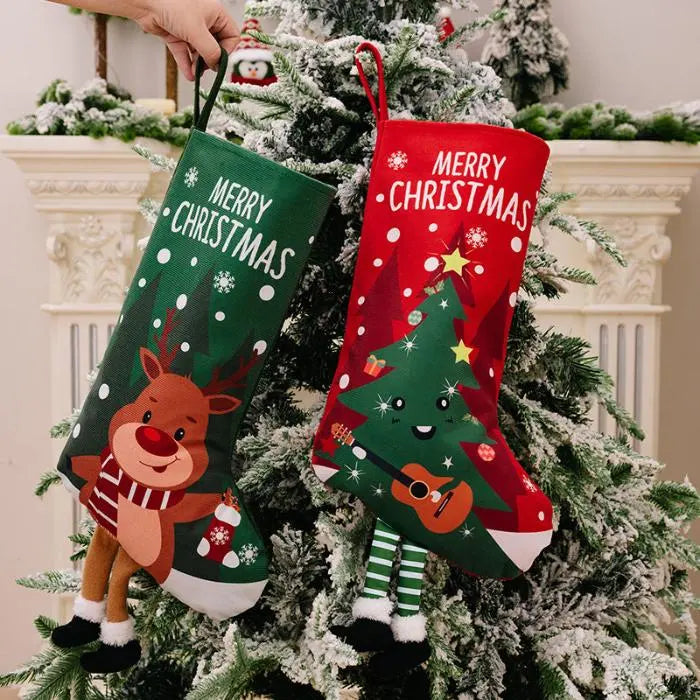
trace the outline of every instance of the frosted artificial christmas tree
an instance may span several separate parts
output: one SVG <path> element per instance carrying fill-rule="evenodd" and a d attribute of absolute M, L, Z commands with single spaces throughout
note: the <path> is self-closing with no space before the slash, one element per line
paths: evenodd
<path fill-rule="evenodd" d="M 496 5 L 504 13 L 502 19 L 494 24 L 481 58 L 496 71 L 503 81 L 504 90 L 519 109 L 556 94 L 568 86 L 568 41 L 561 31 L 552 25 L 550 0 L 501 0 Z"/>
<path fill-rule="evenodd" d="M 237 698 L 256 693 L 275 698 L 342 698 L 351 687 L 361 698 L 542 698 L 689 699 L 699 692 L 693 676 L 694 630 L 687 573 L 698 566 L 698 549 L 684 534 L 700 507 L 692 485 L 655 481 L 661 465 L 632 451 L 629 438 L 639 432 L 614 404 L 609 377 L 596 368 L 583 341 L 536 329 L 530 306 L 534 298 L 556 296 L 568 283 L 591 283 L 588 273 L 561 267 L 537 242 L 530 243 L 510 337 L 499 402 L 500 426 L 516 457 L 554 504 L 554 540 L 526 574 L 511 581 L 477 580 L 434 556 L 427 557 L 422 600 L 431 654 L 425 667 L 381 683 L 370 673 L 369 656 L 357 653 L 329 630 L 351 621 L 350 608 L 363 587 L 374 516 L 349 495 L 327 490 L 313 473 L 309 456 L 323 398 L 332 379 L 343 329 L 375 138 L 374 119 L 353 69 L 354 50 L 363 37 L 375 41 L 384 55 L 391 117 L 507 124 L 508 106 L 492 68 L 451 58 L 452 40 L 438 39 L 439 3 L 416 0 L 401 2 L 266 0 L 249 5 L 251 16 L 275 16 L 281 21 L 273 37 L 258 37 L 271 45 L 278 82 L 269 86 L 230 85 L 229 93 L 245 101 L 228 104 L 225 115 L 250 149 L 338 186 L 337 199 L 317 239 L 283 334 L 273 352 L 241 434 L 233 465 L 238 487 L 270 544 L 270 581 L 258 606 L 234 621 L 210 622 L 169 596 L 142 574 L 132 580 L 133 611 L 145 653 L 136 669 L 98 685 L 83 675 L 76 656 L 48 647 L 4 683 L 28 682 L 28 697 L 121 698 Z M 566 196 L 541 194 L 535 220 L 543 233 L 559 228 L 618 257 L 614 247 L 600 230 L 559 213 L 558 205 Z M 50 592 L 76 592 L 80 578 L 68 568 L 23 579 L 22 584 Z M 602 437 L 588 426 L 588 410 L 599 401 L 618 419 L 619 437 Z M 307 413 L 294 404 L 292 391 L 300 386 L 319 392 L 319 407 Z M 39 617 L 36 628 L 46 637 L 57 622 Z M 87 538 L 82 533 L 74 537 L 80 557 Z M 454 35 L 466 41 L 470 27 L 458 27 Z M 245 99 L 263 107 L 248 113 Z M 41 482 L 42 491 L 54 480 L 50 474 Z"/>

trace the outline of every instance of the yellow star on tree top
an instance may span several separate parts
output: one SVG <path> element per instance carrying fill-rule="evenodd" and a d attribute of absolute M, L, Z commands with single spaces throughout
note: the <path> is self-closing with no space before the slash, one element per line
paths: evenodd
<path fill-rule="evenodd" d="M 469 263 L 470 261 L 462 256 L 457 246 L 450 254 L 445 254 L 441 255 L 444 262 L 444 267 L 443 271 L 446 272 L 454 271 L 461 275 L 463 267 Z"/>
<path fill-rule="evenodd" d="M 467 362 L 465 363 L 470 364 L 470 356 L 474 349 L 468 346 L 461 339 L 457 346 L 452 346 L 451 349 L 455 354 L 456 358 L 455 363 L 462 361 Z"/>

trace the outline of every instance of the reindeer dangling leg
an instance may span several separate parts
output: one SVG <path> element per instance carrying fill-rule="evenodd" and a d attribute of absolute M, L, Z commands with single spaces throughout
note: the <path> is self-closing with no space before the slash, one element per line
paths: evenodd
<path fill-rule="evenodd" d="M 128 585 L 131 576 L 142 567 L 129 556 L 123 548 L 119 548 L 112 570 L 112 574 L 109 583 L 105 617 L 102 621 L 100 631 L 100 646 L 96 651 L 84 653 L 81 657 L 81 664 L 85 670 L 91 673 L 111 673 L 123 670 L 137 663 L 141 655 L 141 647 L 135 635 L 133 618 L 129 617 L 127 605 Z"/>
<path fill-rule="evenodd" d="M 105 616 L 105 602 L 104 597 L 111 569 L 119 548 L 117 541 L 102 527 L 97 526 L 89 546 L 84 568 L 81 592 L 75 599 L 72 618 L 67 624 L 57 627 L 53 632 L 51 638 L 55 645 L 62 648 L 72 648 L 96 641 L 100 635 L 100 626 Z"/>

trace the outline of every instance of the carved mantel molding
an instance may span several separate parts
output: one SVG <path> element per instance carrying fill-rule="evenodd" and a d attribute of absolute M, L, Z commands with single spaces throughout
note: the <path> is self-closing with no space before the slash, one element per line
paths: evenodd
<path fill-rule="evenodd" d="M 566 205 L 567 212 L 599 222 L 614 238 L 627 261 L 627 268 L 621 268 L 594 247 L 589 247 L 587 264 L 600 284 L 588 293 L 588 304 L 661 305 L 661 268 L 671 255 L 671 241 L 665 233 L 669 218 L 680 212 L 680 201 L 690 188 L 693 177 L 700 166 L 700 147 L 677 143 L 592 141 L 553 141 L 551 147 L 552 190 L 573 192 L 577 197 Z"/>
<path fill-rule="evenodd" d="M 54 314 L 74 307 L 78 304 L 96 304 L 119 308 L 136 261 L 135 235 L 138 228 L 137 214 L 139 201 L 146 193 L 153 176 L 149 163 L 134 152 L 131 146 L 110 138 L 100 140 L 73 136 L 0 136 L 0 151 L 16 162 L 23 173 L 36 209 L 44 214 L 48 223 L 46 234 L 46 251 L 51 262 L 49 307 Z M 170 155 L 171 147 L 157 142 L 144 142 L 152 149 Z"/>

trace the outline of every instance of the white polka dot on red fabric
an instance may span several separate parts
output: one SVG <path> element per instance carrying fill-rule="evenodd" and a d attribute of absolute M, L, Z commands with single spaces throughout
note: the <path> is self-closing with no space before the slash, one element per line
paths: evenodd
<path fill-rule="evenodd" d="M 383 263 L 382 259 L 380 258 L 376 258 L 375 260 L 374 258 L 373 265 L 376 267 L 380 267 Z"/>
<path fill-rule="evenodd" d="M 429 232 L 433 232 L 437 231 L 438 227 L 439 226 L 435 223 L 431 223 L 428 228 Z"/>
<path fill-rule="evenodd" d="M 474 272 L 479 275 L 482 275 L 484 272 L 485 271 L 483 266 L 481 265 L 476 265 L 474 269 Z"/>
<path fill-rule="evenodd" d="M 511 247 L 514 252 L 519 252 L 522 250 L 523 244 L 522 240 L 518 237 L 517 236 L 512 238 L 511 243 Z"/>
<path fill-rule="evenodd" d="M 359 336 L 360 336 L 364 335 L 365 331 L 365 327 L 364 326 L 360 326 L 357 332 Z"/>
<path fill-rule="evenodd" d="M 401 234 L 399 229 L 395 227 L 388 229 L 387 236 L 387 240 L 392 243 L 399 240 Z"/>
<path fill-rule="evenodd" d="M 343 374 L 339 379 L 339 386 L 341 389 L 345 389 L 349 384 L 349 375 L 347 374 Z"/>
<path fill-rule="evenodd" d="M 362 306 L 365 302 L 365 298 L 364 296 L 360 296 L 358 299 L 358 305 Z"/>
<path fill-rule="evenodd" d="M 545 517 L 545 515 L 543 511 L 540 511 L 538 514 L 538 518 L 540 521 L 544 521 Z"/>
<path fill-rule="evenodd" d="M 383 202 L 385 198 L 384 194 L 380 193 L 376 195 L 376 201 L 381 203 L 382 202 Z"/>
<path fill-rule="evenodd" d="M 439 264 L 438 258 L 433 256 L 426 259 L 424 263 L 424 270 L 431 272 L 436 270 Z"/>
<path fill-rule="evenodd" d="M 517 294 L 518 293 L 514 292 L 510 294 L 509 299 L 509 304 L 514 308 L 517 302 Z"/>
<path fill-rule="evenodd" d="M 403 296 L 406 297 L 410 297 L 412 294 L 412 289 L 410 288 L 405 288 L 403 291 Z"/>

